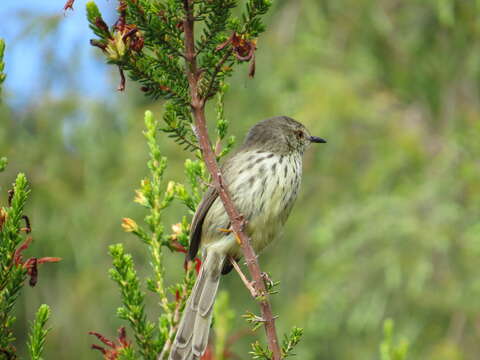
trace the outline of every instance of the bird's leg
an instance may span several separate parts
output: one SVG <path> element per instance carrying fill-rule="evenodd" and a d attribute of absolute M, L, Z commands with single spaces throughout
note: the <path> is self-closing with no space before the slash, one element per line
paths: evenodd
<path fill-rule="evenodd" d="M 238 264 L 233 257 L 229 256 L 228 257 L 228 258 L 232 265 L 239 275 L 240 278 L 250 292 L 253 298 L 257 298 L 258 294 L 257 290 L 253 287 L 253 282 L 248 280 L 244 273 L 243 273 Z"/>
<path fill-rule="evenodd" d="M 234 230 L 230 228 L 228 229 L 222 228 L 218 228 L 217 230 L 222 232 L 229 233 L 234 233 L 235 239 L 238 245 L 241 245 L 241 240 L 238 235 L 238 234 L 234 232 Z"/>
<path fill-rule="evenodd" d="M 199 177 L 200 184 L 201 182 L 203 186 L 204 185 L 206 188 L 210 188 L 215 186 L 211 183 L 209 183 L 200 178 Z"/>
<path fill-rule="evenodd" d="M 232 224 L 230 223 L 229 222 L 228 229 L 224 228 L 218 228 L 218 230 L 224 232 L 229 233 L 233 232 L 235 237 L 235 239 L 238 245 L 242 246 L 242 241 L 239 236 L 232 228 L 230 225 Z M 247 221 L 244 216 L 240 214 L 239 216 L 234 219 L 239 222 L 240 226 L 240 231 L 242 232 L 244 231 L 247 224 Z"/>

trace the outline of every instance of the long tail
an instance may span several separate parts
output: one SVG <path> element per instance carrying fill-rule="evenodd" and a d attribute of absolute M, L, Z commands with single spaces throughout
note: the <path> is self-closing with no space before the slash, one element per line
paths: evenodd
<path fill-rule="evenodd" d="M 220 279 L 221 272 L 225 258 L 224 256 L 213 251 L 207 253 L 207 254 L 191 294 L 186 304 L 172 348 L 170 353 L 169 360 L 198 360 L 204 353 L 207 347 L 213 307 Z"/>

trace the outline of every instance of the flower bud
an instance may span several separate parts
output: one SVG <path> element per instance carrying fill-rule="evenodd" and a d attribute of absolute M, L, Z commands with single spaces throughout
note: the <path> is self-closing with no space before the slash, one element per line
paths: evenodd
<path fill-rule="evenodd" d="M 124 218 L 122 219 L 122 223 L 121 225 L 125 232 L 137 232 L 138 230 L 138 224 L 132 219 L 128 218 Z"/>
<path fill-rule="evenodd" d="M 148 206 L 148 202 L 147 198 L 146 198 L 141 190 L 137 190 L 135 191 L 135 195 L 134 202 L 135 202 L 141 205 L 146 207 Z"/>

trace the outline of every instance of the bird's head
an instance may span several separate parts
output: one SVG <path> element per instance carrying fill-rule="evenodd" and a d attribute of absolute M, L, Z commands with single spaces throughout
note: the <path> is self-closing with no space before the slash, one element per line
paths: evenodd
<path fill-rule="evenodd" d="M 280 116 L 264 120 L 258 123 L 251 128 L 248 133 L 244 143 L 244 147 L 249 148 L 258 148 L 262 150 L 282 154 L 287 154 L 296 152 L 303 154 L 306 148 L 313 143 L 327 143 L 324 139 L 311 135 L 304 125 L 297 121 L 286 116 Z"/>

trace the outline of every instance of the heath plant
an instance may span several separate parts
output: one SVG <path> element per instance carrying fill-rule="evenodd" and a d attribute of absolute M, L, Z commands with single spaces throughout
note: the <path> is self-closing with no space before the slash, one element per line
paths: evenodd
<path fill-rule="evenodd" d="M 60 258 L 52 257 L 36 257 L 24 258 L 24 253 L 33 241 L 31 222 L 24 210 L 30 191 L 25 174 L 19 173 L 11 189 L 3 193 L 5 197 L 5 205 L 0 207 L 0 359 L 17 359 L 17 350 L 13 344 L 16 338 L 13 329 L 16 318 L 14 312 L 16 302 L 26 281 L 32 288 L 37 284 L 40 264 L 60 261 Z M 50 308 L 43 303 L 38 310 L 32 326 L 27 347 L 31 359 L 40 360 L 46 337 L 49 329 L 45 326 L 50 316 Z M 5 42 L 0 38 L 0 88 L 6 77 L 4 70 L 5 65 L 3 60 L 5 47 Z M 4 157 L 0 157 L 0 173 L 4 171 L 8 160 Z"/>
<path fill-rule="evenodd" d="M 125 253 L 122 245 L 114 245 L 109 249 L 115 263 L 110 275 L 120 286 L 123 304 L 117 315 L 128 321 L 134 333 L 136 350 L 120 350 L 148 359 L 167 357 L 183 307 L 192 287 L 200 260 L 185 265 L 185 275 L 182 283 L 166 285 L 164 281 L 163 251 L 167 249 L 179 253 L 187 252 L 190 225 L 187 216 L 172 227 L 173 233 L 166 232 L 162 220 L 162 214 L 174 199 L 181 200 L 192 215 L 207 186 L 215 187 L 231 220 L 232 229 L 241 244 L 247 266 L 255 287 L 253 293 L 260 306 L 260 315 L 246 314 L 247 320 L 256 328 L 264 325 L 267 337 L 268 346 L 255 342 L 252 346 L 251 357 L 258 359 L 278 359 L 287 357 L 300 339 L 302 331 L 296 328 L 280 344 L 275 329 L 275 319 L 269 302 L 270 286 L 265 281 L 249 239 L 243 231 L 244 220 L 233 204 L 229 191 L 224 185 L 218 161 L 229 152 L 234 143 L 234 137 L 227 136 L 228 122 L 225 117 L 223 99 L 227 87 L 226 82 L 236 66 L 248 62 L 248 76 L 255 76 L 255 55 L 258 37 L 266 29 L 262 19 L 271 6 L 271 0 L 247 0 L 242 7 L 237 0 L 164 0 L 160 1 L 138 0 L 118 1 L 118 20 L 108 26 L 94 2 L 87 2 L 87 15 L 90 26 L 96 37 L 90 43 L 101 50 L 107 62 L 118 67 L 120 82 L 117 90 L 123 91 L 127 85 L 127 78 L 139 84 L 142 91 L 151 98 L 163 100 L 164 109 L 161 123 L 148 111 L 145 116 L 146 136 L 150 154 L 149 166 L 150 176 L 142 181 L 135 200 L 149 210 L 142 226 L 131 219 L 123 219 L 124 230 L 134 233 L 148 248 L 153 274 L 147 281 L 148 289 L 157 294 L 162 314 L 155 325 L 146 319 L 144 304 L 145 294 L 141 289 L 141 283 L 136 274 L 131 256 Z M 163 181 L 167 159 L 161 155 L 158 139 L 164 136 L 170 137 L 185 149 L 192 152 L 193 158 L 185 162 L 187 185 Z M 205 109 L 208 102 L 216 98 L 216 118 L 214 123 L 217 138 L 213 141 L 208 136 Z M 70 0 L 64 8 L 74 5 Z"/>

